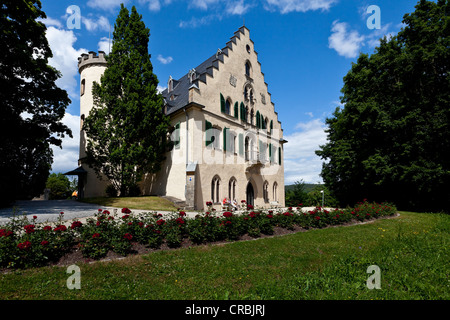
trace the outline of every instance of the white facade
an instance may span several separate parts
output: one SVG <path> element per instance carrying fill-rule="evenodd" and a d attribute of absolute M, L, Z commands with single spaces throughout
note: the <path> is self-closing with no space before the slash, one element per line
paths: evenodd
<path fill-rule="evenodd" d="M 284 172 L 283 149 L 283 131 L 273 104 L 248 29 L 242 26 L 223 49 L 219 49 L 214 55 L 196 68 L 192 68 L 186 75 L 177 80 L 170 78 L 168 82 L 168 88 L 162 92 L 166 102 L 165 111 L 170 117 L 171 124 L 175 130 L 172 134 L 172 139 L 175 143 L 174 149 L 166 154 L 166 159 L 159 173 L 146 176 L 140 185 L 142 193 L 148 195 L 168 195 L 186 201 L 187 206 L 199 210 L 206 208 L 205 202 L 212 201 L 218 210 L 224 197 L 238 200 L 239 205 L 243 199 L 260 207 L 267 207 L 276 202 L 284 207 Z M 81 81 L 85 81 L 85 91 L 80 100 L 80 115 L 87 115 L 92 105 L 92 95 L 87 82 L 98 81 L 106 66 L 100 62 L 103 57 L 101 52 L 96 64 L 93 55 L 79 62 Z M 83 166 L 88 171 L 85 189 L 85 197 L 95 196 L 103 194 L 105 185 L 96 181 L 96 175 Z M 80 160 L 84 153 L 84 136 L 82 132 L 80 147 Z"/>

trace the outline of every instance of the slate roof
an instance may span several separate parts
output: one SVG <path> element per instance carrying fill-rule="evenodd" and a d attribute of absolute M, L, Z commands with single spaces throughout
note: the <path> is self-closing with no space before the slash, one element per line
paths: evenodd
<path fill-rule="evenodd" d="M 226 47 L 219 50 L 213 55 L 195 68 L 196 75 L 194 81 L 191 82 L 189 78 L 189 72 L 179 79 L 177 80 L 173 79 L 173 90 L 168 93 L 168 88 L 161 92 L 165 100 L 167 108 L 166 109 L 166 114 L 169 115 L 182 108 L 188 104 L 189 94 L 189 88 L 194 85 L 198 87 L 198 82 L 200 81 L 206 84 L 207 75 L 213 76 L 213 68 L 219 69 L 219 61 L 223 62 L 223 55 L 228 55 L 228 50 L 232 48 L 231 42 L 236 43 L 235 37 L 239 37 L 240 32 L 245 33 L 242 26 L 235 34 L 228 43 Z M 170 98 L 173 94 L 174 100 L 171 101 Z"/>

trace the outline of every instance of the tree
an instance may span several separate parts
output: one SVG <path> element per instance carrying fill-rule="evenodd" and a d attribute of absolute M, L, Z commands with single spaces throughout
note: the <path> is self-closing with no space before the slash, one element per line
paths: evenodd
<path fill-rule="evenodd" d="M 336 200 L 329 190 L 325 186 L 321 185 L 317 185 L 307 194 L 308 198 L 306 202 L 307 206 L 322 206 L 322 200 L 323 202 L 325 207 L 335 208 L 339 206 Z"/>
<path fill-rule="evenodd" d="M 43 191 L 53 160 L 51 145 L 61 146 L 62 139 L 66 133 L 72 138 L 71 131 L 61 121 L 70 102 L 66 91 L 57 87 L 55 81 L 62 75 L 48 64 L 48 59 L 53 56 L 46 37 L 46 28 L 44 24 L 35 20 L 47 17 L 41 9 L 41 2 L 37 0 L 3 0 L 0 9 L 0 46 L 1 50 L 0 61 L 0 200 L 0 206 L 10 205 L 15 199 L 31 198 L 38 195 Z"/>
<path fill-rule="evenodd" d="M 446 153 L 450 142 L 450 80 L 449 74 L 450 20 L 450 5 L 448 0 L 430 1 L 420 0 L 413 13 L 405 15 L 403 21 L 405 27 L 395 36 L 390 39 L 383 38 L 373 55 L 361 54 L 344 79 L 341 101 L 345 107 L 336 109 L 332 118 L 326 119 L 328 142 L 315 153 L 325 160 L 321 174 L 325 183 L 343 205 L 351 205 L 366 198 L 376 201 L 391 201 L 406 209 L 447 210 L 450 203 L 448 188 L 450 181 L 450 162 Z"/>
<path fill-rule="evenodd" d="M 50 200 L 60 199 L 64 199 L 68 198 L 71 194 L 71 184 L 69 180 L 66 176 L 61 173 L 52 173 L 48 178 L 46 184 L 46 188 L 50 189 Z"/>
<path fill-rule="evenodd" d="M 100 178 L 103 174 L 122 196 L 131 195 L 136 188 L 136 184 L 140 181 L 144 173 L 154 173 L 160 170 L 166 149 L 169 120 L 163 110 L 163 97 L 157 91 L 158 80 L 153 70 L 148 51 L 148 45 L 150 31 L 141 20 L 142 16 L 138 14 L 134 5 L 130 15 L 128 10 L 122 5 L 114 27 L 112 51 L 107 57 L 108 66 L 101 78 L 101 84 L 95 83 L 93 87 L 94 106 L 87 117 L 83 127 L 88 139 L 86 161 L 95 171 Z"/>
<path fill-rule="evenodd" d="M 300 205 L 301 204 L 306 204 L 307 198 L 307 194 L 305 191 L 305 184 L 303 180 L 299 181 L 296 181 L 291 189 L 286 191 L 285 202 L 287 206 L 292 207 L 296 207 Z"/>

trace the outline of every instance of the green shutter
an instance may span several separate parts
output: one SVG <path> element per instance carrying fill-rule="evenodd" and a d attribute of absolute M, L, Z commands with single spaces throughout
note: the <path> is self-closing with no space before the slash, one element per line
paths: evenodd
<path fill-rule="evenodd" d="M 273 120 L 271 120 L 270 123 L 270 134 L 272 134 L 273 130 Z"/>
<path fill-rule="evenodd" d="M 272 163 L 272 145 L 270 142 L 269 147 L 269 158 Z"/>
<path fill-rule="evenodd" d="M 226 102 L 224 97 L 221 93 L 220 95 L 220 100 L 221 112 L 225 113 L 226 109 Z"/>
<path fill-rule="evenodd" d="M 281 160 L 282 156 L 281 153 L 281 147 L 277 148 L 279 149 L 278 152 L 278 160 L 280 166 L 281 164 Z"/>
<path fill-rule="evenodd" d="M 178 122 L 175 126 L 175 135 L 174 144 L 176 149 L 179 149 L 180 147 L 180 122 Z"/>
<path fill-rule="evenodd" d="M 259 128 L 260 128 L 260 121 L 261 123 L 260 114 L 258 110 L 256 113 L 256 127 Z"/>
<path fill-rule="evenodd" d="M 244 121 L 246 120 L 246 117 L 245 106 L 243 102 L 240 103 L 241 116 L 241 120 Z"/>
<path fill-rule="evenodd" d="M 206 146 L 208 146 L 212 143 L 211 139 L 212 133 L 212 125 L 209 121 L 205 120 L 205 124 L 206 142 Z"/>
<path fill-rule="evenodd" d="M 239 135 L 239 155 L 244 155 L 244 137 L 242 133 L 240 134 Z"/>
<path fill-rule="evenodd" d="M 234 116 L 237 120 L 239 116 L 239 106 L 238 102 L 235 102 L 234 107 Z"/>
<path fill-rule="evenodd" d="M 227 132 L 229 132 L 228 130 L 230 129 L 225 127 L 223 130 L 223 150 L 226 151 L 227 151 L 228 147 L 227 149 Z"/>

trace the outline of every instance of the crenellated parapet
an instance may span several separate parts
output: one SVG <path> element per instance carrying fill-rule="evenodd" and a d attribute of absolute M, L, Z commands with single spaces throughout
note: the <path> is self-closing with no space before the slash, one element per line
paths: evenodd
<path fill-rule="evenodd" d="M 78 58 L 78 68 L 80 75 L 84 68 L 88 66 L 94 66 L 92 65 L 101 66 L 106 66 L 107 62 L 105 58 L 105 52 L 101 51 L 99 51 L 97 56 L 97 53 L 93 51 L 89 51 L 89 53 L 88 54 L 84 53 L 80 55 L 82 56 Z"/>

